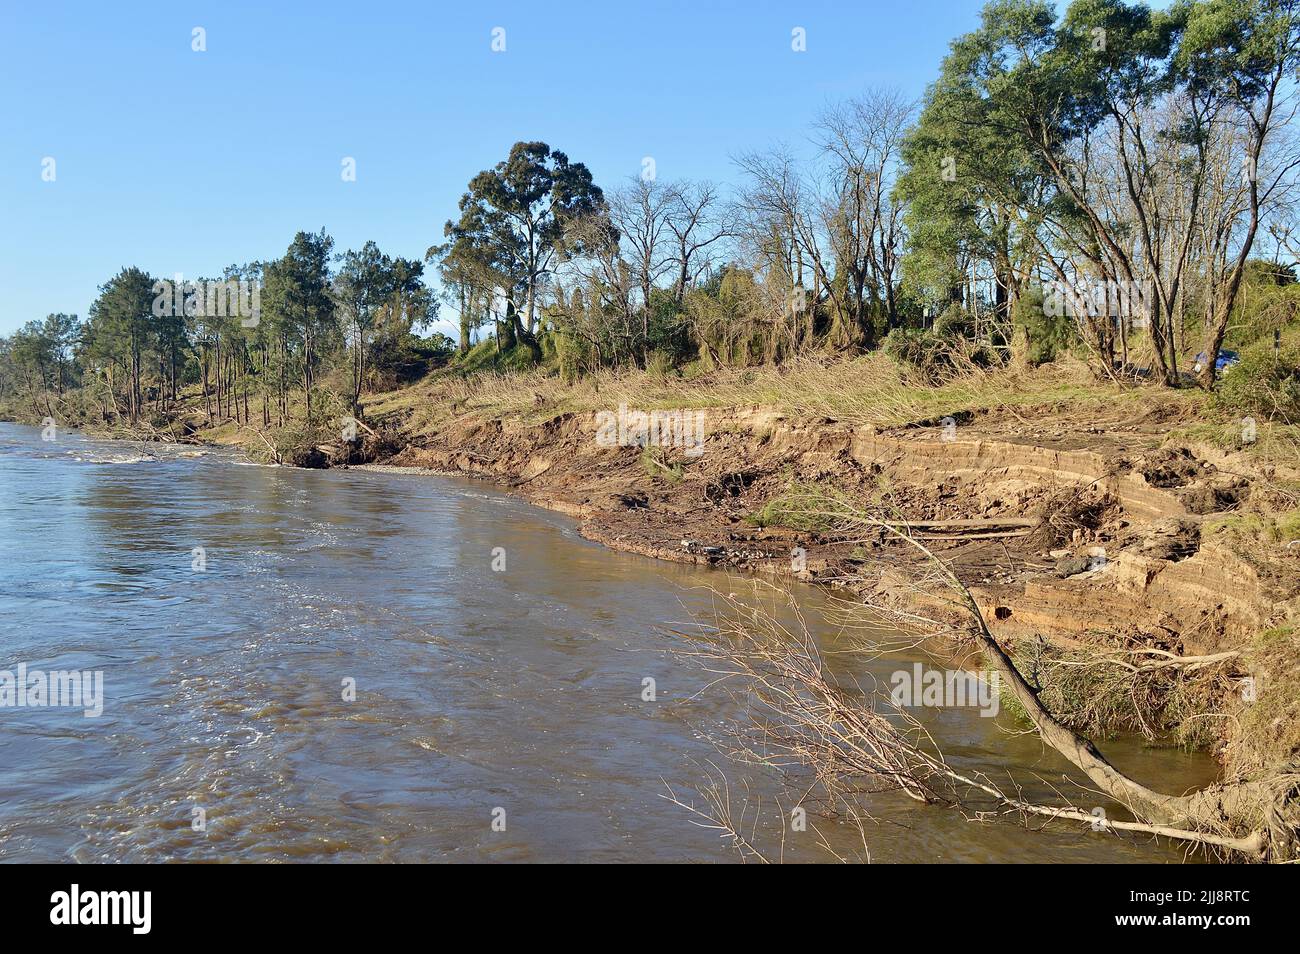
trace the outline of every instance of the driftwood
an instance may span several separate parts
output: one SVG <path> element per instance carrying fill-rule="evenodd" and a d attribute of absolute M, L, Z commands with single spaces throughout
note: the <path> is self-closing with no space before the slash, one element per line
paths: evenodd
<path fill-rule="evenodd" d="M 877 521 L 873 525 L 881 529 L 910 531 L 919 530 L 1033 530 L 1039 526 L 1040 521 L 1024 518 L 984 518 L 978 519 L 925 520 L 911 521 Z M 828 543 L 855 542 L 850 534 L 837 534 L 820 533 L 820 539 Z"/>
<path fill-rule="evenodd" d="M 923 540 L 943 540 L 964 541 L 987 539 L 1002 539 L 1028 536 L 1034 532 L 1031 528 L 1019 530 L 999 531 L 984 533 L 925 534 L 915 533 L 909 535 L 912 539 Z"/>
<path fill-rule="evenodd" d="M 282 456 L 278 450 L 266 437 L 261 430 L 254 428 L 249 425 L 241 425 L 239 429 L 251 431 L 260 438 L 270 452 L 273 460 L 278 464 L 283 464 Z"/>

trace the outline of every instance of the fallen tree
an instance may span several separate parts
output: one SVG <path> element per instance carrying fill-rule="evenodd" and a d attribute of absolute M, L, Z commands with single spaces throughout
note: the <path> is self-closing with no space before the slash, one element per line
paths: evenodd
<path fill-rule="evenodd" d="M 984 658 L 1025 713 L 1040 738 L 1084 774 L 1097 790 L 1131 811 L 1135 821 L 1108 820 L 1072 805 L 1036 805 L 980 776 L 965 774 L 950 766 L 918 723 L 896 708 L 885 716 L 859 687 L 840 685 L 828 675 L 816 644 L 796 609 L 797 625 L 791 630 L 766 612 L 720 595 L 721 611 L 708 639 L 694 633 L 693 648 L 684 654 L 702 660 L 711 673 L 758 705 L 752 732 L 740 735 L 730 754 L 741 761 L 812 770 L 816 783 L 836 809 L 854 812 L 853 798 L 865 790 L 894 789 L 916 800 L 963 806 L 971 789 L 992 798 L 1003 808 L 1023 815 L 1082 822 L 1107 830 L 1145 833 L 1190 843 L 1229 857 L 1258 861 L 1288 861 L 1297 857 L 1297 835 L 1300 828 L 1300 773 L 1285 770 L 1260 778 L 1232 780 L 1183 795 L 1161 793 L 1117 770 L 1090 740 L 1058 720 L 989 629 L 977 602 L 952 570 L 900 521 L 880 517 L 843 502 L 809 497 L 807 515 L 831 522 L 839 532 L 885 532 L 923 554 L 930 573 L 927 583 L 945 586 L 969 621 L 969 629 Z M 1177 659 L 1166 655 L 1160 662 L 1137 662 L 1137 667 L 1185 665 L 1191 669 L 1223 659 Z"/>

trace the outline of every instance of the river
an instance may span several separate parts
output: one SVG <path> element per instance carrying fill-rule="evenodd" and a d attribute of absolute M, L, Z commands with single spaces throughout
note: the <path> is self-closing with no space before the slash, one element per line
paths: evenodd
<path fill-rule="evenodd" d="M 708 675 L 673 654 L 667 630 L 709 606 L 708 586 L 746 587 L 721 573 L 612 552 L 579 537 L 572 521 L 474 483 L 447 478 L 357 470 L 311 471 L 250 465 L 234 452 L 98 441 L 65 431 L 46 442 L 38 429 L 0 423 L 0 670 L 103 672 L 102 715 L 87 717 L 80 707 L 0 707 L 0 859 L 8 861 L 736 861 L 735 849 L 667 796 L 669 786 L 687 801 L 717 764 L 760 816 L 756 840 L 788 861 L 833 860 L 813 828 L 841 855 L 863 848 L 850 824 L 813 817 L 807 832 L 781 831 L 782 784 L 770 769 L 729 764 L 709 739 L 739 715 L 726 693 L 703 691 Z M 1180 848 L 1065 827 L 1033 832 L 1009 821 L 970 821 L 959 813 L 884 793 L 870 796 L 867 843 L 872 861 L 1152 862 L 1181 860 Z M 1009 768 L 1028 795 L 1048 798 L 1067 766 L 1004 714 L 990 720 L 971 707 L 925 711 L 923 720 L 950 760 L 1006 778 Z M 1179 792 L 1215 777 L 1208 758 L 1121 741 L 1103 747 L 1120 766 L 1159 788 Z M 837 666 L 882 680 L 913 657 L 872 660 L 836 655 Z M 822 595 L 804 588 L 799 597 L 827 644 L 838 638 L 817 616 Z M 1106 804 L 1075 788 L 1080 805 Z"/>

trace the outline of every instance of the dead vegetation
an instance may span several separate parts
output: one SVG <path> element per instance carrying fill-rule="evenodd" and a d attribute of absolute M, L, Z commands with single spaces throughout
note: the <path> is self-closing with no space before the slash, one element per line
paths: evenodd
<path fill-rule="evenodd" d="M 1228 732 L 1227 724 L 1246 707 L 1239 697 L 1242 684 L 1240 652 L 1230 651 L 1205 655 L 1187 655 L 1151 646 L 1117 646 L 1103 644 L 1068 647 L 1033 638 L 1015 643 L 1013 660 L 1049 710 L 1065 724 L 1092 738 L 1106 738 L 1120 731 L 1136 734 L 1153 744 L 1175 743 L 1188 748 L 1216 748 Z"/>
<path fill-rule="evenodd" d="M 622 404 L 641 409 L 765 407 L 789 416 L 887 428 L 911 426 L 921 422 L 994 409 L 1027 413 L 1050 434 L 1053 413 L 1072 423 L 1080 414 L 1093 417 L 1098 428 L 1114 429 L 1156 419 L 1189 419 L 1204 406 L 1205 396 L 1192 392 L 1162 391 L 1100 383 L 1082 362 L 1067 360 L 1030 370 L 985 370 L 972 365 L 935 386 L 878 353 L 851 359 L 798 358 L 776 367 L 689 369 L 671 375 L 602 370 L 569 382 L 545 369 L 468 375 L 440 373 L 416 385 L 368 399 L 368 416 L 404 418 L 411 433 L 437 429 L 458 416 L 540 422 L 559 414 L 604 411 Z"/>

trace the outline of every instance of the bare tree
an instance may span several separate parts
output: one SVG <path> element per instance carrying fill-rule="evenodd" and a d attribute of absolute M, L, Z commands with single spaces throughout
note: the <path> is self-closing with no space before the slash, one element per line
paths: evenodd
<path fill-rule="evenodd" d="M 619 235 L 631 282 L 640 293 L 639 307 L 641 323 L 640 343 L 643 363 L 648 363 L 649 355 L 651 293 L 674 266 L 668 246 L 668 228 L 676 196 L 674 191 L 661 185 L 655 180 L 637 176 L 616 192 L 610 201 L 610 218 Z"/>
<path fill-rule="evenodd" d="M 830 213 L 836 263 L 847 284 L 851 313 L 855 322 L 865 328 L 872 310 L 882 309 L 888 328 L 898 326 L 897 292 L 899 263 L 904 237 L 902 203 L 895 200 L 893 188 L 905 134 L 916 118 L 916 105 L 896 90 L 872 90 L 857 98 L 826 109 L 816 126 L 822 156 L 829 161 L 829 172 L 835 201 Z"/>
<path fill-rule="evenodd" d="M 1212 388 L 1216 373 L 1216 362 L 1259 230 L 1268 209 L 1290 185 L 1300 161 L 1300 154 L 1291 149 L 1278 150 L 1276 157 L 1266 153 L 1266 145 L 1279 138 L 1278 127 L 1286 127 L 1297 112 L 1295 92 L 1285 93 L 1283 85 L 1293 68 L 1300 45 L 1300 36 L 1290 29 L 1280 37 L 1275 66 L 1256 90 L 1244 91 L 1242 84 L 1230 83 L 1224 93 L 1240 147 L 1240 200 L 1221 203 L 1216 229 L 1217 244 L 1211 244 L 1208 274 L 1213 279 L 1202 351 L 1208 356 L 1197 374 L 1200 385 Z M 1235 255 L 1227 255 L 1226 237 L 1239 230 Z"/>
<path fill-rule="evenodd" d="M 739 200 L 745 242 L 752 251 L 774 264 L 785 260 L 785 267 L 768 269 L 774 277 L 788 276 L 790 302 L 803 301 L 805 271 L 811 272 L 813 304 L 825 304 L 830 313 L 832 342 L 843 348 L 862 342 L 861 329 L 849 320 L 851 310 L 846 290 L 835 281 L 834 222 L 838 201 L 828 201 L 819 188 L 821 183 L 807 174 L 789 151 L 782 147 L 763 152 L 740 154 L 735 161 L 748 180 Z"/>
<path fill-rule="evenodd" d="M 674 274 L 673 291 L 679 306 L 687 290 L 714 267 L 728 239 L 735 235 L 735 227 L 732 212 L 721 198 L 718 188 L 713 183 L 682 181 L 668 186 L 669 201 L 666 224 L 671 234 L 671 251 L 668 257 Z"/>

